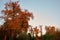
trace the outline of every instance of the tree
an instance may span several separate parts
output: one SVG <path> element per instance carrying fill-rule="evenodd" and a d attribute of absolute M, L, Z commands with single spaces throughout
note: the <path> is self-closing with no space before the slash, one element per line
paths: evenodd
<path fill-rule="evenodd" d="M 18 2 L 9 2 L 11 3 L 7 3 L 5 4 L 5 8 L 6 9 L 2 10 L 2 14 L 3 12 L 5 14 L 4 18 L 5 22 L 3 25 L 4 25 L 6 32 L 6 36 L 8 34 L 9 35 L 10 33 L 10 36 L 13 36 L 14 33 L 20 33 L 22 31 L 19 31 L 23 29 L 25 30 L 22 30 L 26 32 L 29 24 L 28 23 L 29 19 L 30 21 L 30 16 L 33 20 L 33 14 L 29 12 L 27 11 L 29 10 L 22 11 L 19 5 L 18 6 Z M 17 30 L 17 31 L 16 32 L 16 30 Z"/>

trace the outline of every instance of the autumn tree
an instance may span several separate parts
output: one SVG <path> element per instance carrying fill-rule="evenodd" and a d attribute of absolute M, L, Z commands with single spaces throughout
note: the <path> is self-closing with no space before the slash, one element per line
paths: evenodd
<path fill-rule="evenodd" d="M 29 12 L 27 11 L 29 10 L 22 11 L 18 3 L 19 2 L 10 2 L 5 4 L 5 9 L 1 11 L 3 12 L 1 13 L 4 13 L 4 17 L 5 23 L 3 24 L 4 26 L 5 31 L 6 30 L 8 36 L 9 34 L 13 36 L 13 33 L 18 32 L 18 33 L 22 31 L 22 28 L 24 32 L 25 31 L 26 32 L 29 24 L 28 23 L 29 19 L 30 21 L 30 16 L 33 20 L 33 14 Z"/>

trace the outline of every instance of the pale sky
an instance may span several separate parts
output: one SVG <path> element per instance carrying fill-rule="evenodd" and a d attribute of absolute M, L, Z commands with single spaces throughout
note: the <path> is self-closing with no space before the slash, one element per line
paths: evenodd
<path fill-rule="evenodd" d="M 57 27 L 58 28 L 60 28 L 60 0 L 19 0 L 19 3 L 22 10 L 26 9 L 33 13 L 34 17 L 34 19 L 32 20 L 30 20 L 29 24 L 34 26 L 38 25 L 37 26 L 41 25 L 45 26 L 46 25 L 53 25 Z M 10 0 L 0 0 L 0 13 L 2 9 L 4 9 L 4 4 Z M 0 18 L 0 24 L 4 23 L 3 22 Z M 13 0 L 11 1 L 15 1 L 17 0 Z M 0 15 L 1 15 L 2 14 L 0 14 Z"/>

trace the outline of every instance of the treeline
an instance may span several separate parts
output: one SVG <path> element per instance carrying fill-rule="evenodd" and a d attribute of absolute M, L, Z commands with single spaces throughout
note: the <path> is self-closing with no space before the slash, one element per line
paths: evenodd
<path fill-rule="evenodd" d="M 38 36 L 37 33 L 35 37 L 34 35 L 31 31 L 31 33 L 28 33 L 24 31 L 23 31 L 20 33 L 14 33 L 14 37 L 13 35 L 11 36 L 12 35 L 8 33 L 6 35 L 6 32 L 3 27 L 0 27 L 0 40 L 60 40 L 60 30 L 55 30 L 54 33 L 50 27 L 46 28 L 46 34 L 44 35 Z M 9 34 L 9 36 L 7 35 Z M 56 29 L 56 28 L 55 27 L 55 29 Z M 51 29 L 51 30 L 50 31 L 50 29 Z M 11 29 L 11 31 L 12 31 L 12 30 Z M 11 33 L 11 32 L 10 31 L 10 33 Z"/>

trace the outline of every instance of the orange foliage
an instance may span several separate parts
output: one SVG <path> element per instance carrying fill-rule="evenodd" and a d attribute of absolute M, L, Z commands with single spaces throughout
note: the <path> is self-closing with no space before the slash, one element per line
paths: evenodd
<path fill-rule="evenodd" d="M 37 35 L 39 32 L 39 28 L 38 30 L 36 26 L 34 29 L 35 34 Z"/>
<path fill-rule="evenodd" d="M 4 24 L 7 29 L 9 28 L 14 29 L 16 29 L 19 28 L 17 29 L 21 28 L 19 29 L 25 28 L 27 31 L 28 23 L 28 19 L 29 21 L 31 16 L 33 19 L 33 14 L 27 11 L 28 10 L 22 11 L 21 12 L 20 6 L 19 8 L 18 2 L 12 2 L 10 3 L 6 3 L 5 8 L 5 10 L 1 11 L 6 15 L 7 15 L 5 22 L 6 21 Z M 10 18 L 12 19 L 7 19 Z"/>

